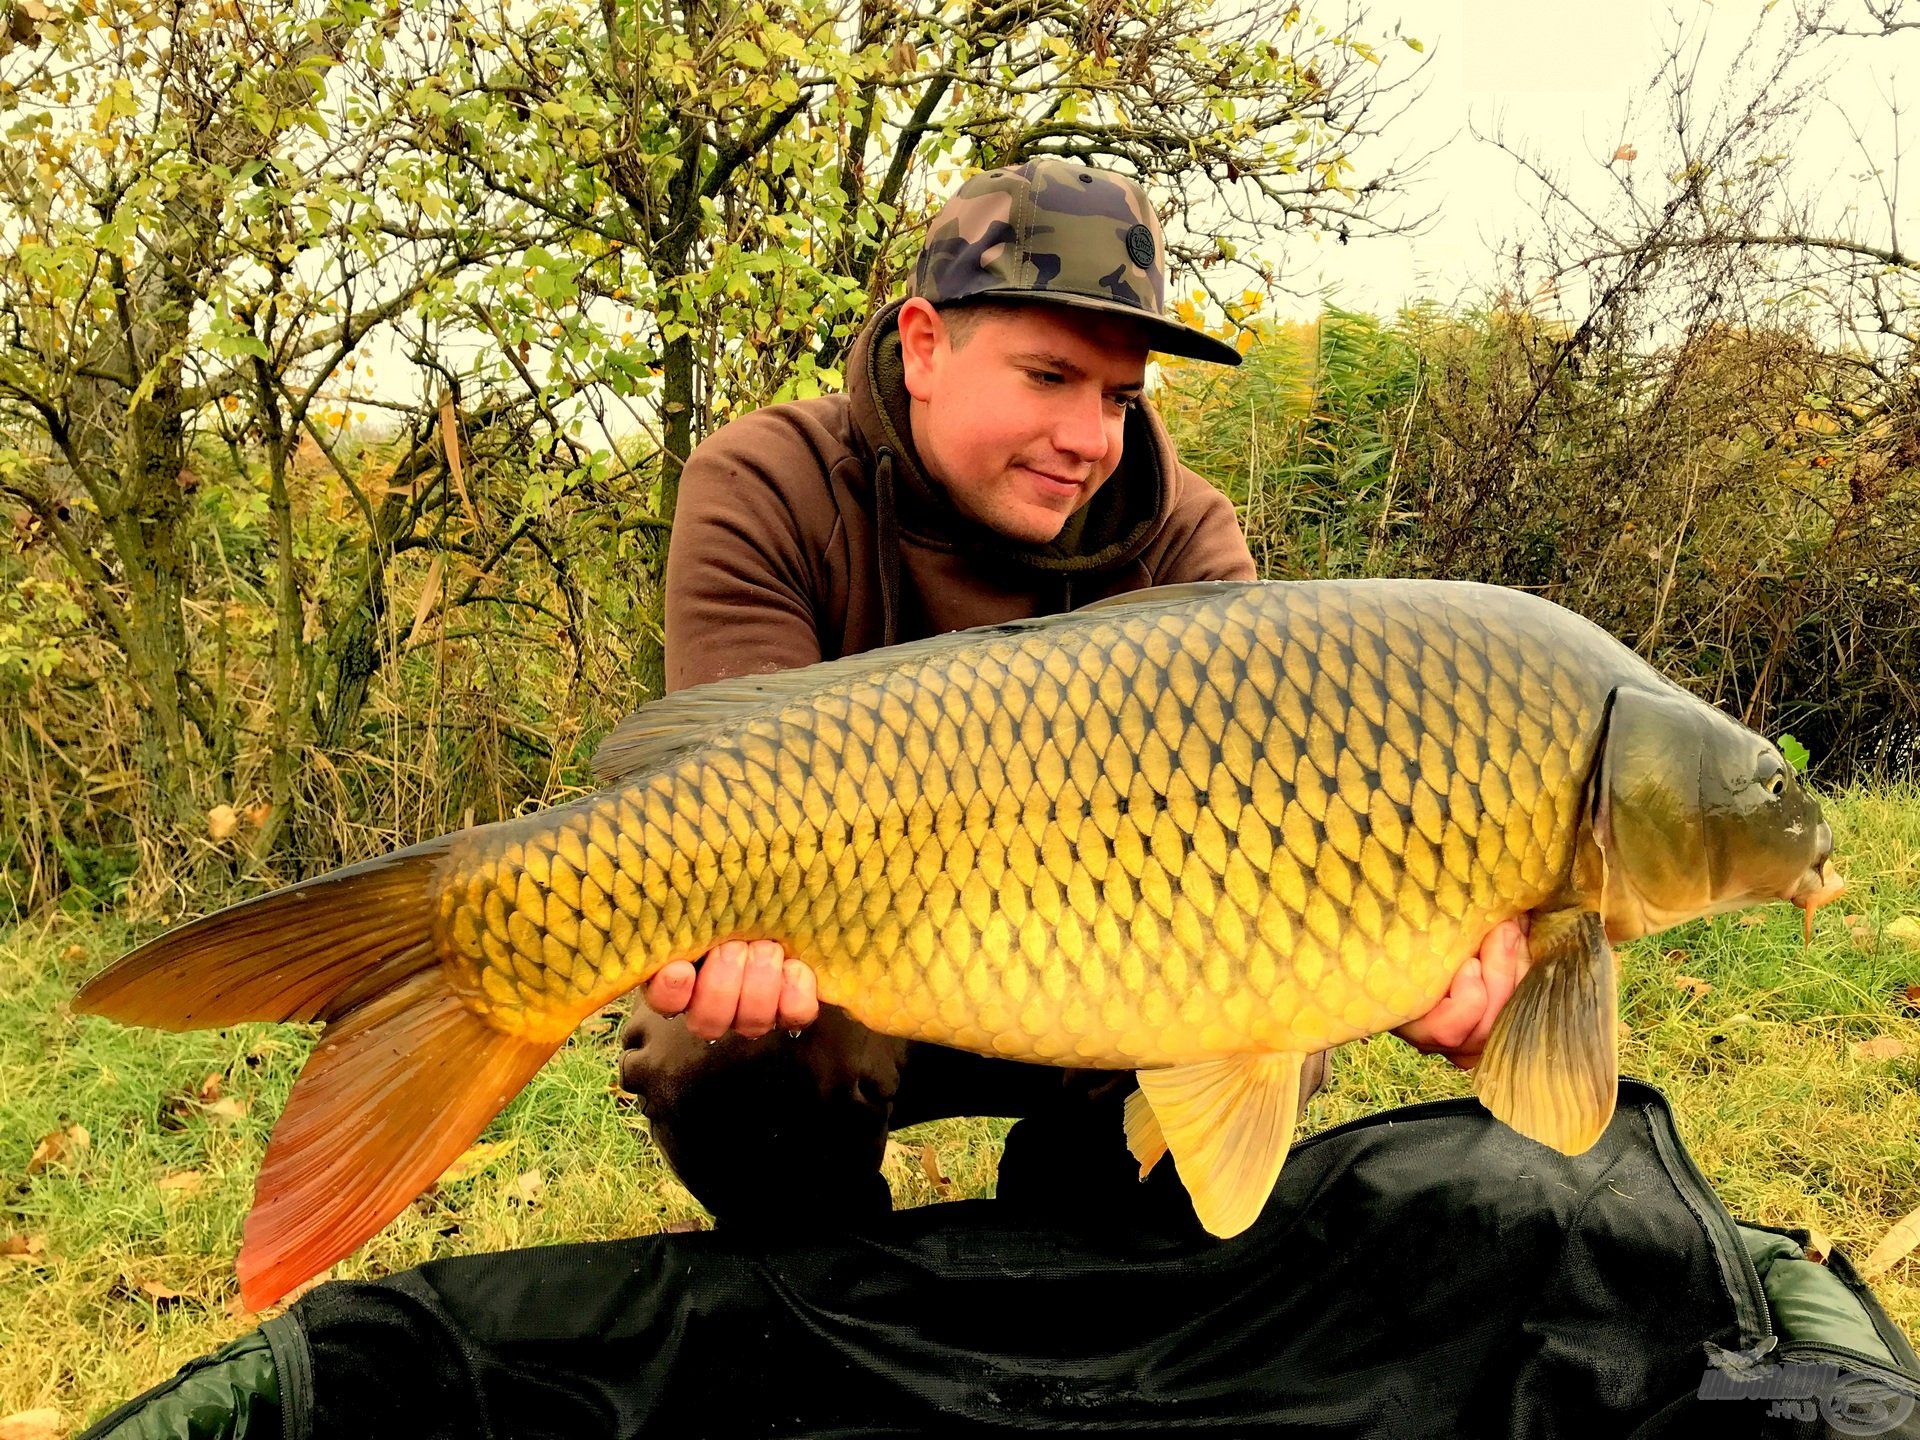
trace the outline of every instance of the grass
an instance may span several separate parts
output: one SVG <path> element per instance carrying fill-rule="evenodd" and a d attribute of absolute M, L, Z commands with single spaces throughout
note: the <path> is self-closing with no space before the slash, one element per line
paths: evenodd
<path fill-rule="evenodd" d="M 66 1004 L 80 981 L 138 937 L 118 925 L 53 922 L 0 936 L 0 1252 L 0 1293 L 0 1416 L 49 1407 L 73 1430 L 259 1321 L 238 1311 L 230 1265 L 265 1139 L 307 1051 L 307 1031 L 258 1025 L 189 1035 L 132 1030 L 72 1013 Z M 1803 948 L 1798 914 L 1780 906 L 1684 927 L 1628 948 L 1623 969 L 1624 1070 L 1664 1089 L 1700 1166 L 1738 1217 L 1817 1228 L 1859 1260 L 1900 1216 L 1920 1205 L 1920 1020 L 1905 991 L 1920 982 L 1920 950 L 1885 933 L 1891 921 L 1920 913 L 1920 790 L 1843 794 L 1829 805 L 1851 889 Z M 333 1274 L 375 1276 L 444 1255 L 703 1224 L 703 1213 L 649 1145 L 643 1119 L 613 1094 L 616 1018 L 611 1012 L 586 1026 L 491 1127 L 472 1173 L 442 1183 Z M 1396 1104 L 1468 1091 L 1466 1076 L 1383 1037 L 1343 1048 L 1309 1119 L 1315 1129 Z M 886 1166 L 899 1205 L 992 1192 L 1003 1121 L 953 1121 L 901 1133 Z M 1907 1257 L 1875 1282 L 1882 1302 L 1911 1335 L 1920 1335 L 1920 1257 Z M 1900 1042 L 1880 1057 L 1855 1047 L 1879 1037 Z"/>

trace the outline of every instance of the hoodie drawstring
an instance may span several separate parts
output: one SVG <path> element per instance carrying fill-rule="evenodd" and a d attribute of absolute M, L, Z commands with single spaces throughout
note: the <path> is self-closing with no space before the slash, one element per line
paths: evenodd
<path fill-rule="evenodd" d="M 894 495 L 894 454 L 890 447 L 881 446 L 878 453 L 876 472 L 876 524 L 883 627 L 882 646 L 892 646 L 897 642 L 899 629 L 900 559 L 899 537 Z"/>

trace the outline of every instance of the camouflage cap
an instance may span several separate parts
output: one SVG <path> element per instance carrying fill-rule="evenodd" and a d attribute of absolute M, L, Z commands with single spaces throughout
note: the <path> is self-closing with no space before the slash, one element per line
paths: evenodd
<path fill-rule="evenodd" d="M 1158 221 L 1141 187 L 1128 177 L 1055 158 L 1042 158 L 970 177 L 934 218 L 916 266 L 912 294 L 940 305 L 978 300 L 1038 301 L 1138 318 L 1152 350 L 1234 366 L 1242 358 L 1234 347 L 1200 330 L 1165 317 L 1165 244 Z"/>

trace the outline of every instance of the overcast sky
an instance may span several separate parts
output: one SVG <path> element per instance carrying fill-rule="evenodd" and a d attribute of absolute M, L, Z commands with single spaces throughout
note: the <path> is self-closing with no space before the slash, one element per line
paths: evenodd
<path fill-rule="evenodd" d="M 1706 105 L 1724 80 L 1729 60 L 1757 25 L 1779 28 L 1792 19 L 1792 0 L 1770 7 L 1758 0 L 1369 0 L 1362 34 L 1384 38 L 1398 29 L 1426 44 L 1423 91 L 1381 141 L 1377 160 L 1434 150 L 1409 197 L 1409 211 L 1434 213 L 1420 236 L 1359 240 L 1347 245 L 1296 234 L 1283 239 L 1285 269 L 1302 296 L 1277 308 L 1298 317 L 1316 314 L 1322 299 L 1385 315 L 1415 297 L 1451 304 L 1472 300 L 1497 281 L 1498 250 L 1538 223 L 1538 196 L 1508 155 L 1473 134 L 1496 130 L 1564 175 L 1579 193 L 1597 199 L 1612 191 L 1605 164 L 1622 143 L 1636 147 L 1642 167 L 1658 163 L 1665 104 L 1653 87 L 1662 57 L 1677 32 L 1705 45 L 1695 103 Z M 1915 104 L 1916 79 L 1904 95 L 1895 80 L 1898 64 L 1920 77 L 1920 29 L 1888 39 L 1826 41 L 1810 63 L 1823 93 L 1791 158 L 1802 177 L 1815 177 L 1838 228 L 1849 206 L 1863 207 L 1865 232 L 1885 240 L 1885 209 L 1869 167 L 1890 171 L 1895 151 L 1894 102 Z M 391 345 L 376 345 L 380 391 L 411 393 L 417 380 Z M 1906 116 L 1898 126 L 1910 148 L 1920 149 L 1920 122 Z M 1835 16 L 1859 22 L 1859 0 L 1832 0 Z M 1391 44 L 1402 75 L 1417 57 Z M 1920 0 L 1906 2 L 1920 19 Z"/>
<path fill-rule="evenodd" d="M 1650 88 L 1675 27 L 1707 42 L 1699 92 L 1718 85 L 1739 42 L 1761 24 L 1778 28 L 1792 16 L 1789 3 L 1768 9 L 1756 0 L 1423 0 L 1381 0 L 1369 6 L 1369 32 L 1391 34 L 1395 22 L 1428 46 L 1425 93 L 1412 106 L 1394 146 L 1446 141 L 1414 191 L 1415 209 L 1437 211 L 1424 236 L 1347 245 L 1294 240 L 1289 257 L 1350 307 L 1389 311 L 1411 297 L 1458 301 L 1488 279 L 1491 254 L 1535 222 L 1538 202 L 1509 157 L 1469 133 L 1499 126 L 1509 138 L 1532 148 L 1594 196 L 1610 188 L 1603 164 L 1623 142 L 1637 147 L 1645 164 L 1658 151 L 1665 112 Z M 1914 106 L 1920 79 L 1898 87 L 1895 67 L 1903 60 L 1910 76 L 1920 77 L 1920 30 L 1887 39 L 1825 41 L 1812 62 L 1824 95 L 1793 159 L 1803 177 L 1816 177 L 1835 217 L 1856 201 L 1883 231 L 1885 210 L 1848 123 L 1862 130 L 1873 163 L 1891 168 L 1895 146 L 1890 101 Z M 1910 150 L 1920 138 L 1911 115 L 1899 123 Z M 1859 23 L 1861 8 L 1835 2 L 1834 15 Z M 1910 200 L 1901 208 L 1920 221 Z"/>

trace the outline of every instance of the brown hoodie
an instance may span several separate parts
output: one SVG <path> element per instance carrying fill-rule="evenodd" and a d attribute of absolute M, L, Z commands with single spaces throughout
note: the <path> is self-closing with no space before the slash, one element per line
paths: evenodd
<path fill-rule="evenodd" d="M 683 471 L 667 567 L 666 678 L 668 690 L 746 674 L 771 672 L 962 628 L 1051 613 L 1147 586 L 1200 580 L 1256 578 L 1251 557 L 1228 498 L 1178 463 L 1164 425 L 1143 402 L 1127 419 L 1121 467 L 1048 545 L 1024 547 L 964 517 L 922 467 L 911 440 L 895 303 L 880 311 L 857 337 L 850 356 L 845 394 L 769 406 L 730 422 L 695 449 Z"/>

